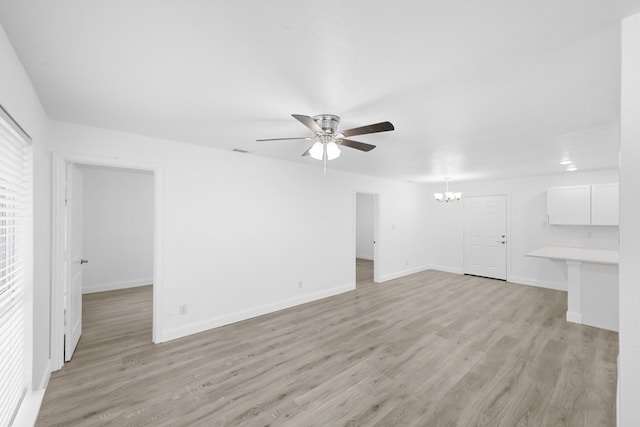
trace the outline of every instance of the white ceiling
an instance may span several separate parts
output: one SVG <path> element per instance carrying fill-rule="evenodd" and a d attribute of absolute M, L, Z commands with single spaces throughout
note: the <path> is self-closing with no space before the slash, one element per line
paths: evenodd
<path fill-rule="evenodd" d="M 388 120 L 396 126 L 396 131 L 352 138 L 378 146 L 368 154 L 344 147 L 342 157 L 329 163 L 331 168 L 415 182 L 437 182 L 450 175 L 453 182 L 563 172 L 559 160 L 568 155 L 581 170 L 618 167 L 618 147 L 620 60 L 619 32 L 621 18 L 640 11 L 640 0 L 427 0 L 419 1 L 199 0 L 176 1 L 158 0 L 0 0 L 0 18 L 51 119 L 72 122 L 228 149 L 239 148 L 260 155 L 318 165 L 316 160 L 299 157 L 308 147 L 308 141 L 258 142 L 254 139 L 312 135 L 290 114 L 336 114 L 342 117 L 341 129 Z"/>

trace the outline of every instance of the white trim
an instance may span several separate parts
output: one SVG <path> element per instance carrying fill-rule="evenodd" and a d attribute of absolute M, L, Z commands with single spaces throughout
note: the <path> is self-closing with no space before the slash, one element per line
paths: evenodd
<path fill-rule="evenodd" d="M 51 359 L 49 359 L 43 373 L 43 376 L 39 382 L 39 386 L 36 390 L 29 389 L 23 400 L 14 420 L 12 426 L 18 427 L 27 426 L 32 426 L 36 423 L 50 377 L 51 367 Z"/>
<path fill-rule="evenodd" d="M 567 292 L 568 288 L 566 283 L 560 283 L 544 281 L 536 279 L 529 278 L 518 276 L 512 276 L 508 281 L 511 283 L 519 284 L 523 285 L 543 288 Z"/>
<path fill-rule="evenodd" d="M 374 257 L 369 255 L 370 254 L 366 254 L 358 253 L 356 251 L 356 258 L 361 259 L 367 260 L 374 261 Z"/>
<path fill-rule="evenodd" d="M 441 265 L 430 265 L 428 269 L 432 269 L 435 270 L 440 271 L 457 274 L 464 274 L 463 269 L 460 267 L 456 267 Z"/>
<path fill-rule="evenodd" d="M 355 284 L 351 283 L 340 286 L 287 299 L 251 308 L 194 322 L 181 326 L 169 329 L 165 331 L 162 337 L 163 341 L 171 340 L 223 326 L 248 319 L 306 303 L 337 295 L 354 290 Z"/>
<path fill-rule="evenodd" d="M 536 279 L 529 278 L 518 276 L 512 276 L 507 282 L 509 283 L 528 286 L 543 288 L 554 290 L 563 291 L 567 292 L 567 287 L 566 283 L 559 283 L 553 282 L 543 281 Z M 457 267 L 453 267 L 438 265 L 431 265 L 428 269 L 440 271 L 457 274 L 464 274 L 462 269 Z"/>
<path fill-rule="evenodd" d="M 34 426 L 36 422 L 46 390 L 44 388 L 33 391 L 27 391 L 27 392 L 15 417 L 12 424 L 13 427 Z"/>
<path fill-rule="evenodd" d="M 582 317 L 581 313 L 569 311 L 567 311 L 566 314 L 566 320 L 573 323 L 582 324 Z"/>
<path fill-rule="evenodd" d="M 64 350 L 63 344 L 64 330 L 64 310 L 63 306 L 64 286 L 64 207 L 66 180 L 65 175 L 66 164 L 71 163 L 151 171 L 154 175 L 154 241 L 153 314 L 152 341 L 156 343 L 162 342 L 162 320 L 161 311 L 164 293 L 162 276 L 164 231 L 164 184 L 163 169 L 161 165 L 137 161 L 102 157 L 56 153 L 54 151 L 52 163 L 52 281 L 51 304 L 51 370 L 58 370 L 63 366 Z"/>
<path fill-rule="evenodd" d="M 65 216 L 64 212 L 65 188 L 65 159 L 60 155 L 53 152 L 52 165 L 52 231 L 51 254 L 52 287 L 51 292 L 51 325 L 50 329 L 51 371 L 59 370 L 64 364 L 64 279 L 64 262 L 65 258 L 64 249 L 64 224 Z"/>
<path fill-rule="evenodd" d="M 412 268 L 384 275 L 381 279 L 382 282 L 384 282 L 392 280 L 409 275 L 425 271 L 431 269 L 431 266 L 427 265 L 423 266 L 413 267 Z"/>
<path fill-rule="evenodd" d="M 101 292 L 115 290 L 152 285 L 153 283 L 153 277 L 148 278 L 132 280 L 116 282 L 105 283 L 92 285 L 84 285 L 82 291 L 83 294 L 88 294 Z"/>

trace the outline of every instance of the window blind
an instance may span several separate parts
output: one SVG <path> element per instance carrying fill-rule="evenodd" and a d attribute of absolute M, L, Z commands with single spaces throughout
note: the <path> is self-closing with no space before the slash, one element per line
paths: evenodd
<path fill-rule="evenodd" d="M 26 392 L 26 366 L 25 295 L 25 265 L 27 232 L 31 221 L 30 205 L 31 199 L 31 146 L 29 137 L 13 120 L 9 114 L 0 105 L 0 426 L 10 425 Z"/>

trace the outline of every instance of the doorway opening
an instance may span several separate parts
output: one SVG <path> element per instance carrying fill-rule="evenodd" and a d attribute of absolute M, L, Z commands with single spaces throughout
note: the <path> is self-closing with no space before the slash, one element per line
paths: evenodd
<path fill-rule="evenodd" d="M 362 193 L 357 192 L 355 196 L 356 200 L 355 207 L 355 234 L 356 248 L 355 253 L 356 287 L 364 286 L 377 282 L 377 267 L 376 263 L 377 251 L 378 194 Z"/>
<path fill-rule="evenodd" d="M 101 342 L 114 342 L 120 336 L 129 339 L 133 336 L 146 342 L 161 342 L 158 321 L 159 304 L 161 291 L 158 259 L 160 226 L 161 169 L 155 167 L 117 161 L 107 162 L 83 158 L 65 158 L 54 154 L 53 175 L 53 259 L 51 348 L 52 370 L 56 370 L 71 359 L 78 342 L 91 341 L 90 346 L 94 349 Z M 87 327 L 86 340 L 80 340 L 83 329 Z"/>

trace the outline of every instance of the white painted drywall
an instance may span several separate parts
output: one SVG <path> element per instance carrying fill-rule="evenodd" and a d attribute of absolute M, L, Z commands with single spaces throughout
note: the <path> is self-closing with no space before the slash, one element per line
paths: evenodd
<path fill-rule="evenodd" d="M 356 257 L 361 259 L 374 260 L 374 255 L 374 194 L 356 193 Z"/>
<path fill-rule="evenodd" d="M 562 262 L 526 257 L 526 253 L 544 246 L 575 246 L 602 249 L 618 249 L 618 227 L 602 226 L 552 226 L 547 224 L 546 197 L 547 187 L 568 185 L 618 182 L 618 170 L 607 170 L 586 173 L 577 172 L 518 179 L 471 183 L 451 184 L 452 191 L 463 191 L 463 196 L 472 196 L 506 194 L 508 198 L 508 279 L 513 282 L 566 290 L 566 265 Z M 438 204 L 434 202 L 430 203 L 428 216 L 430 225 L 429 237 L 432 243 L 430 259 L 432 267 L 440 270 L 463 273 L 463 221 L 464 197 L 462 203 Z M 430 192 L 438 190 L 442 186 L 431 186 Z"/>
<path fill-rule="evenodd" d="M 622 96 L 621 115 L 620 192 L 620 283 L 619 386 L 619 411 L 618 425 L 624 427 L 640 426 L 640 411 L 637 406 L 640 401 L 640 307 L 640 197 L 640 119 L 640 13 L 624 20 L 622 28 L 622 69 L 621 92 Z"/>
<path fill-rule="evenodd" d="M 83 268 L 83 293 L 97 292 L 151 284 L 153 280 L 153 206 L 154 178 L 152 172 L 115 168 L 91 166 L 81 166 L 84 178 L 83 197 L 84 202 L 83 221 L 83 258 L 90 260 Z"/>
<path fill-rule="evenodd" d="M 380 281 L 428 268 L 427 231 L 427 195 L 421 185 L 373 178 L 330 169 L 323 175 L 321 163 L 310 159 L 309 166 L 137 135 L 57 122 L 52 122 L 52 142 L 54 150 L 66 155 L 91 156 L 154 163 L 162 166 L 164 195 L 163 209 L 164 227 L 163 255 L 160 259 L 163 291 L 161 337 L 165 340 L 355 288 L 355 213 L 354 192 L 379 193 L 380 225 L 378 260 Z M 188 305 L 187 315 L 179 315 L 179 305 Z"/>
<path fill-rule="evenodd" d="M 615 331 L 619 331 L 619 267 L 616 265 L 609 265 L 590 263 L 584 262 L 580 267 L 580 306 L 582 317 L 582 324 L 589 325 Z"/>
<path fill-rule="evenodd" d="M 28 359 L 27 371 L 29 388 L 15 425 L 27 425 L 34 422 L 41 395 L 33 391 L 41 389 L 49 378 L 50 263 L 51 210 L 50 205 L 50 157 L 47 136 L 49 121 L 45 112 L 31 83 L 7 37 L 3 29 L 0 25 L 0 102 L 3 106 L 31 137 L 33 142 L 33 167 L 34 171 L 33 192 L 33 246 L 27 248 L 26 280 L 27 284 L 27 317 L 25 322 L 27 330 L 26 340 Z M 17 424 L 23 421 L 27 424 Z"/>

